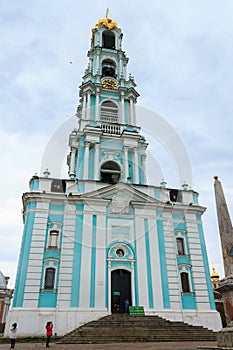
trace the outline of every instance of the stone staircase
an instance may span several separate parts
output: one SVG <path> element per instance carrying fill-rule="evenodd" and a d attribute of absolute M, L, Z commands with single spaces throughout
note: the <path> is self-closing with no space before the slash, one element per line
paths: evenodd
<path fill-rule="evenodd" d="M 137 342 L 165 342 L 200 341 L 216 341 L 216 333 L 206 328 L 199 326 L 192 326 L 182 322 L 172 322 L 157 316 L 131 316 L 127 314 L 114 314 L 102 318 L 96 321 L 93 321 L 78 328 L 61 338 L 61 343 L 65 344 L 86 343 L 102 344 L 107 343 L 119 343 L 124 342 L 128 343 Z"/>

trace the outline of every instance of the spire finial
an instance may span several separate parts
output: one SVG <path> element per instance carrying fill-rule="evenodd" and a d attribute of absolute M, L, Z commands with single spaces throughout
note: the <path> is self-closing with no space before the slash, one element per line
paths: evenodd
<path fill-rule="evenodd" d="M 109 9 L 107 7 L 106 12 L 106 18 L 108 18 L 109 13 Z"/>

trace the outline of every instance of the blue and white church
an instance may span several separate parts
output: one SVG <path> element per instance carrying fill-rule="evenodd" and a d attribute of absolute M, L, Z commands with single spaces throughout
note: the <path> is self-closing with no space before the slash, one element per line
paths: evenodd
<path fill-rule="evenodd" d="M 77 126 L 71 131 L 69 139 L 70 152 L 67 158 L 68 168 L 67 179 L 52 177 L 47 170 L 40 176 L 33 176 L 30 182 L 30 190 L 23 194 L 23 212 L 24 228 L 12 308 L 8 315 L 6 333 L 13 322 L 18 322 L 18 336 L 44 335 L 46 321 L 53 321 L 55 332 L 61 336 L 85 323 L 113 313 L 123 313 L 124 300 L 128 298 L 131 305 L 144 307 L 146 315 L 158 315 L 172 321 L 184 321 L 190 324 L 204 326 L 214 330 L 221 329 L 221 321 L 215 306 L 201 217 L 206 209 L 198 204 L 198 193 L 186 186 L 177 189 L 169 188 L 163 183 L 156 186 L 147 184 L 146 167 L 147 143 L 137 124 L 135 107 L 139 96 L 133 76 L 127 74 L 128 58 L 122 48 L 123 34 L 117 23 L 107 17 L 98 21 L 92 32 L 91 45 L 88 55 L 89 60 L 79 92 L 80 102 L 77 111 Z"/>

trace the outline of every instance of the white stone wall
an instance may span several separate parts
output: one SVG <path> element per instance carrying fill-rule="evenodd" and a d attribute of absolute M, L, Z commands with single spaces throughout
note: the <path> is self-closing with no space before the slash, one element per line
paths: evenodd
<path fill-rule="evenodd" d="M 27 271 L 25 287 L 24 294 L 23 306 L 26 308 L 34 308 L 38 306 L 38 302 L 40 289 L 42 269 L 43 263 L 44 248 L 47 226 L 49 202 L 37 202 L 37 204 L 34 223 L 32 237 Z"/>

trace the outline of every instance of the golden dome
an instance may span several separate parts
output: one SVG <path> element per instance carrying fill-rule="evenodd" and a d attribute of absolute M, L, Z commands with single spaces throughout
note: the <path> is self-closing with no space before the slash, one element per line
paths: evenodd
<path fill-rule="evenodd" d="M 106 17 L 102 19 L 99 19 L 97 23 L 93 29 L 92 30 L 92 36 L 91 41 L 93 41 L 94 31 L 96 29 L 97 29 L 102 26 L 106 27 L 109 31 L 110 30 L 114 28 L 119 28 L 117 29 L 121 30 L 118 26 L 117 22 L 115 21 L 114 21 L 108 17 L 108 8 L 106 11 Z"/>
<path fill-rule="evenodd" d="M 97 25 L 96 23 L 95 28 L 100 28 L 98 27 L 103 26 L 105 27 L 109 30 L 110 30 L 116 27 L 119 29 L 117 22 L 110 19 L 110 18 L 107 17 L 103 19 L 99 19 Z"/>
<path fill-rule="evenodd" d="M 216 271 L 214 265 L 212 268 L 211 275 L 210 276 L 213 281 L 218 281 L 219 279 L 219 275 Z"/>

